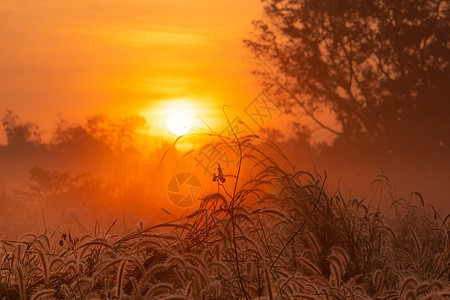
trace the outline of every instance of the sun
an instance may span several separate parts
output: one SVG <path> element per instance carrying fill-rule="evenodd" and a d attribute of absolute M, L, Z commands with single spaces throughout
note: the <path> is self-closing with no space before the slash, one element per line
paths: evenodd
<path fill-rule="evenodd" d="M 190 129 L 191 125 L 191 121 L 189 117 L 184 113 L 176 113 L 172 115 L 171 115 L 168 121 L 168 127 L 171 132 L 176 135 L 183 135 L 187 133 Z"/>

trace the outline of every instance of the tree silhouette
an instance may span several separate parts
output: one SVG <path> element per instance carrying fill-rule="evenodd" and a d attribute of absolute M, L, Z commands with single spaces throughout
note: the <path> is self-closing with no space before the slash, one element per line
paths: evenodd
<path fill-rule="evenodd" d="M 290 113 L 292 107 L 297 106 L 321 127 L 336 135 L 336 142 L 354 145 L 369 145 L 375 143 L 383 150 L 391 150 L 393 145 L 450 147 L 450 123 L 448 119 L 450 112 L 449 90 L 450 24 L 449 1 L 423 0 L 262 0 L 266 14 L 262 20 L 254 21 L 253 37 L 244 41 L 258 62 L 254 72 L 275 100 Z M 329 109 L 335 116 L 340 128 L 329 127 L 319 116 Z"/>
<path fill-rule="evenodd" d="M 24 123 L 19 123 L 19 117 L 11 111 L 8 110 L 6 114 L 2 119 L 2 124 L 4 128 L 7 137 L 7 141 L 8 145 L 17 145 L 36 144 L 40 143 L 41 139 L 40 135 L 39 128 L 36 124 L 28 122 Z"/>

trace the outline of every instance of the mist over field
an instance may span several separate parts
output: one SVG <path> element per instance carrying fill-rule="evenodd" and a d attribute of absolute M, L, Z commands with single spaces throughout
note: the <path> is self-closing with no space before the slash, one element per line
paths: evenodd
<path fill-rule="evenodd" d="M 148 133 L 150 126 L 142 116 L 131 117 L 114 122 L 106 116 L 89 117 L 83 124 L 71 124 L 60 120 L 49 142 L 42 142 L 38 125 L 23 120 L 10 111 L 3 118 L 4 132 L 9 141 L 0 148 L 2 202 L 4 206 L 2 213 L 2 238 L 17 238 L 30 231 L 44 233 L 54 232 L 62 229 L 76 232 L 93 231 L 96 226 L 107 227 L 117 220 L 115 230 L 121 231 L 134 230 L 140 223 L 149 224 L 165 221 L 184 212 L 167 198 L 167 186 L 170 179 L 178 173 L 188 171 L 200 177 L 203 182 L 203 195 L 208 194 L 214 187 L 210 170 L 215 173 L 216 165 L 212 162 L 207 173 L 192 157 L 210 143 L 218 143 L 219 138 L 207 137 L 207 142 L 187 151 L 174 147 L 170 142 L 161 140 L 156 145 Z M 448 204 L 449 187 L 445 185 L 449 170 L 435 158 L 428 159 L 419 153 L 412 153 L 408 156 L 384 159 L 371 152 L 372 157 L 349 157 L 323 145 L 312 146 L 301 136 L 283 140 L 280 131 L 261 131 L 261 137 L 251 142 L 256 148 L 265 149 L 273 142 L 287 159 L 275 158 L 280 164 L 316 174 L 328 173 L 327 189 L 331 192 L 338 192 L 347 198 L 368 198 L 374 205 L 386 210 L 397 198 L 405 198 L 417 203 L 421 198 L 434 205 L 444 215 L 450 208 Z M 377 183 L 380 176 L 385 176 L 386 185 Z M 236 170 L 230 166 L 225 174 L 232 175 Z"/>
<path fill-rule="evenodd" d="M 52 299 L 107 294 L 108 284 L 115 284 L 112 294 L 133 299 L 142 294 L 149 298 L 182 295 L 187 299 L 198 299 L 202 293 L 214 298 L 229 292 L 249 297 L 277 293 L 303 298 L 323 293 L 343 299 L 352 296 L 367 298 L 370 294 L 386 297 L 413 295 L 436 298 L 448 296 L 448 218 L 441 213 L 449 208 L 445 200 L 446 188 L 435 182 L 420 183 L 435 176 L 444 176 L 436 166 L 408 157 L 381 160 L 374 152 L 374 158 L 349 156 L 327 145 L 310 146 L 304 135 L 282 141 L 279 131 L 264 130 L 257 135 L 237 136 L 235 140 L 209 132 L 195 133 L 196 138 L 206 134 L 205 143 L 193 147 L 188 135 L 172 143 L 161 141 L 156 144 L 148 134 L 149 126 L 145 118 L 139 116 L 113 121 L 105 116 L 90 117 L 82 124 L 58 123 L 51 139 L 42 143 L 37 125 L 23 120 L 9 111 L 2 120 L 8 143 L 1 146 L 2 209 L 1 238 L 5 248 L 2 294 L 7 299 L 46 297 Z M 285 274 L 285 269 L 300 277 L 290 283 L 271 277 L 271 273 Z M 179 186 L 174 194 L 191 195 L 192 203 L 176 202 L 172 189 L 175 177 Z M 184 175 L 199 178 L 200 193 L 194 194 L 192 188 L 197 183 L 179 182 Z M 80 257 L 78 269 L 68 269 L 72 257 Z M 13 284 L 22 280 L 18 272 L 30 272 L 22 287 Z M 427 192 L 407 191 L 411 185 L 423 187 Z M 83 278 L 79 288 L 68 288 Z M 209 253 L 215 257 L 204 258 L 198 253 Z M 241 263 L 232 271 L 235 259 Z M 207 160 L 217 151 L 216 160 Z M 200 282 L 186 290 L 190 282 Z M 401 167 L 413 163 L 413 169 Z M 261 264 L 261 259 L 267 259 L 267 266 Z M 437 197 L 428 201 L 426 194 Z M 188 150 L 182 148 L 183 143 L 189 144 Z M 406 191 L 403 200 L 398 194 Z M 281 285 L 287 289 L 275 291 Z M 16 255 L 20 261 L 10 260 Z M 381 164 L 386 170 L 377 169 Z"/>
<path fill-rule="evenodd" d="M 207 136 L 204 142 L 187 151 L 173 146 L 169 141 L 160 140 L 157 144 L 147 133 L 151 127 L 144 117 L 136 116 L 114 121 L 105 116 L 90 117 L 83 123 L 70 123 L 62 120 L 55 125 L 55 130 L 47 143 L 41 140 L 39 126 L 21 119 L 11 111 L 3 116 L 3 132 L 8 141 L 0 147 L 2 209 L 1 237 L 6 239 L 17 238 L 28 232 L 43 233 L 53 233 L 63 230 L 77 232 L 92 232 L 99 226 L 105 229 L 117 220 L 114 230 L 121 233 L 136 229 L 141 224 L 154 224 L 171 219 L 194 207 L 180 208 L 169 200 L 167 190 L 169 180 L 178 173 L 189 171 L 202 179 L 203 196 L 214 191 L 213 175 L 217 167 L 212 161 L 207 172 L 194 158 L 210 143 L 220 143 L 220 138 Z M 387 211 L 394 200 L 404 198 L 418 204 L 421 198 L 433 205 L 443 215 L 449 212 L 448 196 L 450 192 L 446 180 L 449 175 L 448 161 L 439 162 L 437 158 L 424 156 L 413 152 L 406 155 L 383 158 L 373 152 L 361 157 L 336 150 L 325 145 L 310 145 L 302 134 L 286 139 L 278 130 L 262 130 L 252 144 L 259 149 L 266 149 L 270 155 L 274 152 L 268 145 L 274 143 L 286 158 L 277 157 L 278 153 L 272 158 L 283 166 L 321 175 L 325 170 L 328 174 L 327 191 L 334 193 L 340 193 L 346 198 L 364 198 L 374 206 Z M 223 161 L 222 166 L 229 176 L 237 169 Z M 378 181 L 379 177 L 384 177 L 382 185 Z"/>

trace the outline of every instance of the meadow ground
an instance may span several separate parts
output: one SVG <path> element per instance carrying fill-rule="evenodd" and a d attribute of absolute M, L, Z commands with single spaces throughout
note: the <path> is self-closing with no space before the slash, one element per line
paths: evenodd
<path fill-rule="evenodd" d="M 423 202 L 419 194 L 412 202 L 402 199 L 392 199 L 390 212 L 384 213 L 365 200 L 345 199 L 338 193 L 327 193 L 326 175 L 314 176 L 306 172 L 289 173 L 274 164 L 267 164 L 265 168 L 244 184 L 227 188 L 217 179 L 218 193 L 211 194 L 202 199 L 199 208 L 173 221 L 147 227 L 143 226 L 129 234 L 113 235 L 110 228 L 92 235 L 74 236 L 69 232 L 38 236 L 30 233 L 15 241 L 1 240 L 0 298 L 5 299 L 445 299 L 450 297 L 450 216 L 442 216 L 430 205 Z M 386 179 L 381 176 L 377 179 L 379 184 L 388 184 Z"/>

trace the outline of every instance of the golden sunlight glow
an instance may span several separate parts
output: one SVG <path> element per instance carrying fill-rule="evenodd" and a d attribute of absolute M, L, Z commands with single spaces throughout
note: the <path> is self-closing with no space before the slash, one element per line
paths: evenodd
<path fill-rule="evenodd" d="M 155 142 L 152 146 L 159 147 L 166 143 L 173 143 L 176 139 L 176 149 L 182 151 L 189 151 L 198 146 L 211 142 L 211 130 L 221 132 L 225 125 L 221 123 L 223 118 L 221 114 L 220 106 L 215 105 L 214 99 L 203 97 L 203 98 L 186 96 L 181 98 L 154 100 L 149 102 L 146 106 L 141 109 L 140 113 L 147 121 L 149 125 L 147 134 L 155 138 Z M 182 135 L 186 135 L 187 132 L 189 134 L 184 139 L 178 140 L 177 138 Z"/>
<path fill-rule="evenodd" d="M 171 132 L 176 135 L 183 135 L 187 133 L 190 130 L 191 124 L 190 118 L 185 114 L 183 113 L 176 113 L 172 115 L 171 115 L 168 121 L 168 127 Z"/>

